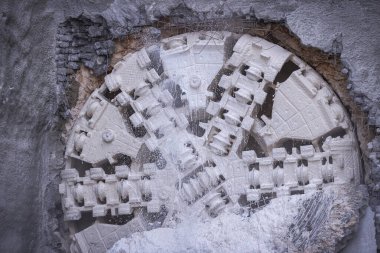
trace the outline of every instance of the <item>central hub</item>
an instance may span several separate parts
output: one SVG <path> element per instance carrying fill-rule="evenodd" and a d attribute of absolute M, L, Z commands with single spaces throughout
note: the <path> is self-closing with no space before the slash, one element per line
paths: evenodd
<path fill-rule="evenodd" d="M 195 89 L 198 89 L 201 85 L 201 79 L 197 76 L 192 76 L 190 79 L 190 86 Z"/>

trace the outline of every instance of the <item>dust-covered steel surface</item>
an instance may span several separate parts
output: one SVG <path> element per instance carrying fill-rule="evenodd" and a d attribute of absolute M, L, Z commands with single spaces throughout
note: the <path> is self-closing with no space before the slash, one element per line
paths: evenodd
<path fill-rule="evenodd" d="M 111 236 L 108 232 L 102 240 L 87 236 L 96 227 L 92 226 L 82 232 L 78 228 L 83 213 L 89 213 L 100 222 L 104 222 L 106 216 L 133 215 L 119 228 L 115 226 L 103 229 L 113 231 L 112 241 L 129 236 L 133 233 L 127 229 L 129 222 L 144 221 L 143 213 L 149 214 L 162 213 L 152 220 L 162 227 L 188 210 L 206 218 L 212 218 L 239 206 L 244 209 L 254 208 L 270 195 L 276 197 L 321 191 L 325 185 L 350 185 L 355 188 L 360 182 L 360 167 L 357 144 L 353 128 L 341 103 L 325 81 L 303 61 L 288 51 L 261 38 L 227 32 L 208 31 L 182 34 L 164 39 L 160 43 L 126 55 L 114 67 L 113 71 L 105 76 L 103 85 L 94 91 L 84 105 L 73 127 L 66 146 L 66 168 L 61 173 L 62 182 L 59 188 L 65 220 L 70 221 L 75 236 L 72 251 L 85 252 L 89 249 L 95 252 L 101 252 L 113 245 L 106 238 Z M 306 227 L 305 223 L 318 219 L 320 225 L 328 219 L 328 210 L 331 206 L 329 199 L 322 200 L 317 196 L 315 200 L 320 209 L 308 208 L 308 219 L 299 221 L 297 231 L 302 234 Z M 297 234 L 292 242 L 296 248 L 310 248 L 310 242 L 318 238 L 318 230 L 314 229 L 306 239 Z M 143 226 L 137 231 L 149 229 Z"/>

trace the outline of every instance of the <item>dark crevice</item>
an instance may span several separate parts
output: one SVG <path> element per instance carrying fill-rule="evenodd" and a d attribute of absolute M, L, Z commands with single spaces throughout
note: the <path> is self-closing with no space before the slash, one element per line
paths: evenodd
<path fill-rule="evenodd" d="M 278 73 L 276 77 L 273 82 L 274 84 L 279 83 L 281 83 L 287 80 L 291 74 L 295 71 L 299 69 L 299 66 L 294 63 L 294 62 L 290 60 L 286 62 Z"/>
<path fill-rule="evenodd" d="M 174 100 L 173 101 L 173 107 L 176 108 L 183 107 L 185 104 L 181 97 L 183 92 L 180 86 L 170 79 L 166 79 L 161 82 L 161 88 L 164 90 L 168 90 Z"/>
<path fill-rule="evenodd" d="M 114 99 L 117 95 L 121 93 L 121 90 L 119 89 L 115 91 L 112 92 L 108 90 L 108 89 L 107 87 L 103 93 L 103 96 L 110 101 Z"/>
<path fill-rule="evenodd" d="M 250 134 L 248 137 L 243 140 L 243 150 L 241 151 L 245 151 L 254 150 L 256 153 L 257 157 L 264 157 L 268 155 L 266 151 L 265 153 L 266 148 L 264 144 L 259 144 L 264 142 L 259 142 L 257 138 L 254 136 Z"/>
<path fill-rule="evenodd" d="M 299 195 L 304 194 L 304 190 L 293 190 L 289 193 L 292 195 Z"/>
<path fill-rule="evenodd" d="M 88 170 L 93 167 L 92 164 L 88 163 L 78 159 L 71 157 L 71 168 L 73 168 L 77 169 L 78 172 L 80 177 L 84 177 L 85 175 L 85 171 Z"/>
<path fill-rule="evenodd" d="M 78 221 L 73 221 L 73 225 L 74 223 L 77 231 L 81 231 L 87 228 L 95 223 L 96 219 L 97 218 L 92 217 L 92 211 L 87 211 L 89 212 L 82 212 L 81 215 L 81 219 Z"/>
<path fill-rule="evenodd" d="M 300 153 L 300 147 L 303 146 L 308 145 L 312 145 L 312 143 L 310 140 L 294 139 L 282 139 L 274 146 L 277 147 L 283 147 L 285 148 L 287 153 L 290 154 L 292 153 L 292 149 L 295 148 L 296 148 L 297 152 Z"/>
<path fill-rule="evenodd" d="M 145 208 L 142 213 L 147 225 L 147 230 L 155 229 L 156 228 L 161 227 L 165 219 L 168 214 L 168 212 L 167 208 L 163 205 L 160 207 L 160 211 L 156 213 L 148 213 Z"/>
<path fill-rule="evenodd" d="M 190 121 L 189 123 L 189 127 L 188 125 L 187 130 L 188 132 L 193 134 L 199 137 L 202 137 L 204 135 L 205 131 L 206 130 L 199 125 L 200 122 L 202 122 L 198 120 L 196 121 Z"/>
<path fill-rule="evenodd" d="M 114 157 L 114 158 L 117 162 L 114 164 L 115 166 L 126 165 L 129 167 L 130 167 L 132 163 L 132 159 L 127 155 L 121 154 L 119 154 Z"/>
<path fill-rule="evenodd" d="M 129 132 L 130 133 L 134 135 L 135 137 L 140 138 L 144 137 L 146 135 L 147 131 L 143 125 L 142 124 L 139 126 L 134 127 L 130 119 L 130 118 L 135 112 L 132 107 L 133 106 L 129 105 L 123 108 L 122 107 L 121 113 L 123 117 L 125 124 Z"/>
<path fill-rule="evenodd" d="M 134 218 L 134 216 L 133 214 L 127 215 L 122 215 L 112 216 L 110 210 L 108 210 L 107 215 L 103 217 L 98 219 L 101 219 L 103 223 L 109 224 L 122 225 L 126 224 Z"/>
<path fill-rule="evenodd" d="M 259 170 L 260 165 L 259 164 L 258 162 L 250 164 L 249 163 L 248 169 L 249 167 L 249 171 L 255 170 Z"/>
<path fill-rule="evenodd" d="M 308 165 L 308 161 L 305 159 L 301 159 L 297 161 L 297 165 L 298 167 L 302 166 L 302 165 L 307 167 Z"/>
<path fill-rule="evenodd" d="M 219 102 L 221 99 L 225 90 L 225 89 L 219 86 L 218 84 L 223 75 L 230 76 L 233 72 L 233 71 L 228 69 L 222 68 L 215 77 L 212 81 L 208 88 L 208 91 L 210 91 L 214 93 L 214 95 L 212 99 L 215 102 Z"/>
<path fill-rule="evenodd" d="M 155 45 L 148 48 L 147 53 L 151 61 L 151 65 L 150 67 L 154 69 L 158 74 L 160 76 L 164 71 L 160 56 L 160 49 L 158 45 Z"/>
<path fill-rule="evenodd" d="M 337 138 L 337 137 L 341 137 L 341 138 L 345 136 L 347 132 L 346 130 L 341 127 L 337 127 L 328 132 L 319 138 L 318 143 L 318 148 L 319 146 L 320 150 L 324 150 L 323 149 L 322 147 L 328 137 Z"/>
<path fill-rule="evenodd" d="M 273 168 L 274 170 L 277 166 L 279 168 L 283 168 L 283 161 L 274 161 L 273 164 Z"/>
<path fill-rule="evenodd" d="M 264 115 L 268 117 L 270 119 L 272 118 L 273 102 L 274 104 L 275 89 L 270 85 L 266 85 L 268 86 L 265 86 L 264 90 L 267 94 L 264 103 L 261 105 L 259 110 L 257 116 L 259 119 Z"/>
<path fill-rule="evenodd" d="M 246 72 L 249 68 L 249 66 L 244 64 L 240 67 L 239 72 L 240 74 L 244 76 L 246 76 Z"/>
<path fill-rule="evenodd" d="M 269 201 L 277 196 L 276 195 L 275 193 L 264 193 L 266 194 L 262 194 L 259 201 L 249 201 L 247 200 L 247 196 L 244 194 L 239 197 L 238 202 L 240 206 L 244 207 L 248 207 L 250 212 L 254 212 L 256 208 L 257 209 L 263 207 L 271 202 Z"/>
<path fill-rule="evenodd" d="M 104 160 L 96 164 L 94 164 L 94 167 L 101 167 L 107 175 L 114 174 L 115 174 L 115 166 L 110 164 L 110 163 L 107 159 L 105 160 Z M 120 155 L 116 155 L 116 157 L 118 156 Z"/>
<path fill-rule="evenodd" d="M 225 62 L 231 57 L 233 53 L 233 49 L 236 43 L 240 37 L 240 35 L 230 35 L 225 39 L 224 54 L 224 60 Z"/>

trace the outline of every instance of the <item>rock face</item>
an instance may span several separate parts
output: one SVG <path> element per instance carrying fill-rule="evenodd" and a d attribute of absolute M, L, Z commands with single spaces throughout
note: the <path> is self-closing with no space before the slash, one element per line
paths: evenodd
<path fill-rule="evenodd" d="M 287 26 L 306 44 L 319 48 L 336 56 L 341 56 L 345 67 L 342 72 L 348 73 L 350 94 L 363 109 L 369 113 L 369 117 L 360 119 L 368 122 L 373 126 L 378 125 L 378 110 L 380 94 L 377 90 L 379 73 L 378 37 L 379 31 L 379 5 L 377 1 L 346 1 L 339 3 L 305 3 L 277 1 L 266 3 L 240 1 L 239 3 L 225 2 L 195 1 L 187 5 L 180 4 L 176 1 L 129 2 L 116 1 L 80 1 L 76 3 L 70 3 L 63 1 L 31 1 L 27 2 L 1 1 L 0 6 L 0 45 L 1 51 L 0 64 L 1 152 L 2 163 L 0 171 L 1 189 L 0 251 L 9 252 L 49 252 L 61 250 L 64 245 L 61 206 L 58 192 L 59 172 L 64 166 L 63 162 L 64 146 L 60 139 L 62 123 L 70 114 L 66 93 L 71 87 L 65 76 L 78 65 L 85 64 L 99 74 L 105 70 L 107 54 L 112 52 L 112 40 L 136 31 L 137 26 L 152 24 L 155 19 L 164 16 L 170 16 L 176 23 L 189 24 L 195 21 L 200 23 L 233 16 L 270 21 L 286 21 Z M 371 168 L 378 169 L 379 159 L 375 141 L 372 147 L 371 164 L 366 164 L 364 177 L 371 190 L 371 196 L 376 196 L 379 187 L 376 188 L 377 176 L 371 178 Z M 363 154 L 367 156 L 366 143 L 363 137 L 361 144 Z M 367 143 L 374 136 L 373 132 L 367 135 Z"/>

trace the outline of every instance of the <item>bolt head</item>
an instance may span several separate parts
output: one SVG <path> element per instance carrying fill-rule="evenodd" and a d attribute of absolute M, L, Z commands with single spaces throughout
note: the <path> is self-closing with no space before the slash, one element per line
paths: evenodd
<path fill-rule="evenodd" d="M 112 130 L 108 129 L 104 131 L 103 130 L 102 137 L 103 141 L 107 143 L 109 143 L 113 141 L 114 139 L 114 134 Z"/>
<path fill-rule="evenodd" d="M 194 89 L 198 89 L 200 87 L 201 83 L 201 78 L 200 80 L 199 76 L 194 75 L 190 77 L 190 86 Z"/>

